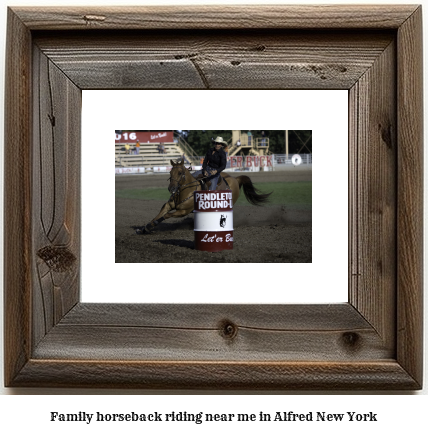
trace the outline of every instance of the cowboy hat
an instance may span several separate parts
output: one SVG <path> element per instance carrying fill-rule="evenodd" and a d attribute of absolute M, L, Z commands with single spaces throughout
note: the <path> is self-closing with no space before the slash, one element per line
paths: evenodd
<path fill-rule="evenodd" d="M 213 139 L 211 140 L 215 143 L 219 143 L 223 145 L 222 146 L 228 145 L 227 144 L 227 142 L 223 140 L 223 138 L 218 136 L 215 140 Z"/>

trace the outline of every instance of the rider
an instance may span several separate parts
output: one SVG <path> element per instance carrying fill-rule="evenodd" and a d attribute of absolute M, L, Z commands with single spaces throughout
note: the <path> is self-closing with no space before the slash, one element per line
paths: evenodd
<path fill-rule="evenodd" d="M 221 137 L 217 137 L 214 141 L 213 139 L 214 147 L 209 149 L 204 159 L 202 166 L 202 170 L 197 171 L 192 174 L 196 178 L 202 174 L 206 177 L 204 180 L 206 182 L 211 180 L 211 185 L 209 190 L 216 190 L 216 189 L 220 174 L 226 167 L 226 154 L 223 149 L 223 146 L 228 144 Z"/>

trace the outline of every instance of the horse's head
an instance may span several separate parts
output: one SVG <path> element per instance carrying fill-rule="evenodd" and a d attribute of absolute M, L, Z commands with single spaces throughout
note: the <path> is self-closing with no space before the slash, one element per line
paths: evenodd
<path fill-rule="evenodd" d="M 171 194 L 174 194 L 179 191 L 180 187 L 180 186 L 185 178 L 186 174 L 186 169 L 184 165 L 184 160 L 179 161 L 181 162 L 175 163 L 171 160 L 170 163 L 171 161 L 172 168 L 170 172 L 170 179 L 169 177 L 170 183 L 168 189 Z"/>

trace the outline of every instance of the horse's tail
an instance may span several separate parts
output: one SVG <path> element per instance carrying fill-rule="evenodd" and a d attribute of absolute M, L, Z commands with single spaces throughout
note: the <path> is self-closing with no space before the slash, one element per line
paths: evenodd
<path fill-rule="evenodd" d="M 248 202 L 259 207 L 268 201 L 269 197 L 272 193 L 261 193 L 254 185 L 249 177 L 244 175 L 242 175 L 237 178 L 239 184 L 239 188 L 243 187 L 243 191 Z"/>

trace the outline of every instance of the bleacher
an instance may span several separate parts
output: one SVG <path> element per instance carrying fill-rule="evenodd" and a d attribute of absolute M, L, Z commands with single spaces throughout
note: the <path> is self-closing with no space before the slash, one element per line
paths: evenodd
<path fill-rule="evenodd" d="M 158 148 L 157 150 L 158 143 L 141 143 L 138 156 L 135 153 L 135 142 L 129 143 L 130 147 L 130 153 L 126 155 L 125 146 L 123 143 L 115 145 L 115 167 L 144 167 L 147 169 L 151 169 L 156 166 L 166 166 L 170 165 L 170 160 L 176 161 L 180 160 L 183 153 L 178 146 L 174 142 L 170 143 L 163 143 L 165 149 L 165 153 L 159 153 Z"/>

